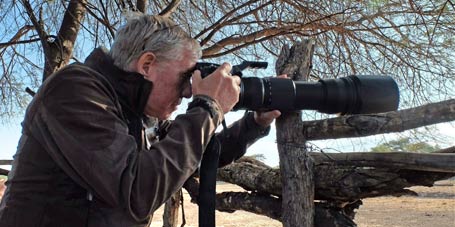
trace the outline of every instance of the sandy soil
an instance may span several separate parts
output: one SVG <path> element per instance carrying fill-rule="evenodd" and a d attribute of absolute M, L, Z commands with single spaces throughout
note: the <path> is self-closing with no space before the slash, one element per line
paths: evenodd
<path fill-rule="evenodd" d="M 396 227 L 455 227 L 455 181 L 442 181 L 438 182 L 432 187 L 413 187 L 409 189 L 418 192 L 419 196 L 385 197 L 372 198 L 363 200 L 363 204 L 358 211 L 355 220 L 360 227 L 377 227 L 381 226 Z"/>
<path fill-rule="evenodd" d="M 455 180 L 449 180 L 436 182 L 434 187 L 412 187 L 410 189 L 418 193 L 418 196 L 411 196 L 393 197 L 389 196 L 374 198 L 364 199 L 363 204 L 357 212 L 355 220 L 359 227 L 380 227 L 384 226 L 391 227 L 455 227 Z M 217 227 L 282 227 L 281 223 L 270 218 L 242 211 L 231 213 L 216 212 L 217 223 Z M 184 190 L 184 203 L 186 222 L 186 227 L 197 227 L 197 205 L 191 204 L 188 194 Z M 163 227 L 162 217 L 163 208 L 160 208 L 155 214 L 151 227 Z M 217 191 L 241 191 L 242 189 L 234 185 L 226 184 L 222 184 L 217 187 Z M 0 179 L 0 199 L 2 195 L 3 183 L 4 179 Z M 180 219 L 179 223 L 183 223 Z"/>
<path fill-rule="evenodd" d="M 389 196 L 367 199 L 363 200 L 363 204 L 357 212 L 355 220 L 359 227 L 380 227 L 384 226 L 391 227 L 455 227 L 455 180 L 450 181 L 439 181 L 432 187 L 412 187 L 410 189 L 418 193 L 418 196 L 411 196 L 393 197 Z M 234 214 L 217 212 L 216 216 L 217 220 L 217 227 L 282 227 L 281 223 L 269 218 L 242 211 L 236 211 Z M 197 227 L 197 207 L 190 203 L 189 197 L 184 190 L 184 202 L 186 222 L 186 227 Z M 151 227 L 162 227 L 162 207 L 155 214 Z M 242 190 L 234 185 L 224 184 L 217 187 L 218 191 L 236 191 Z"/>

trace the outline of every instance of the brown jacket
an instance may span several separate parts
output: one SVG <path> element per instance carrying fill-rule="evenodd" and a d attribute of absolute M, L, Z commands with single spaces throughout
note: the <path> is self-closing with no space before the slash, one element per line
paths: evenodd
<path fill-rule="evenodd" d="M 145 226 L 149 216 L 174 193 L 178 190 L 189 177 L 197 170 L 204 150 L 224 116 L 213 100 L 208 100 L 210 110 L 197 106 L 180 115 L 170 124 L 164 138 L 146 149 L 142 114 L 146 102 L 153 85 L 138 74 L 123 71 L 113 65 L 111 60 L 101 49 L 96 49 L 83 64 L 73 64 L 64 68 L 45 81 L 28 107 L 24 121 L 22 134 L 7 183 L 7 188 L 0 207 L 0 226 Z M 247 146 L 268 132 L 257 126 L 250 114 L 233 124 L 227 132 L 230 136 L 220 138 L 222 145 L 221 165 L 228 164 L 245 153 Z M 222 141 L 228 137 L 230 141 Z"/>

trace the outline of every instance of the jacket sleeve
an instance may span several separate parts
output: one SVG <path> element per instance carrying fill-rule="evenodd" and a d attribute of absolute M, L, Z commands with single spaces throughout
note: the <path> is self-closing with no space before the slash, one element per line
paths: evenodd
<path fill-rule="evenodd" d="M 42 97 L 39 104 L 40 110 L 33 120 L 36 127 L 31 127 L 33 136 L 42 141 L 43 145 L 60 167 L 75 181 L 108 205 L 125 207 L 136 220 L 143 220 L 163 203 L 177 190 L 181 188 L 186 179 L 195 172 L 201 160 L 203 152 L 215 130 L 223 117 L 218 105 L 214 101 L 212 117 L 205 109 L 198 107 L 191 108 L 184 114 L 178 116 L 170 127 L 165 139 L 152 145 L 150 150 L 138 150 L 135 139 L 128 134 L 128 128 L 124 121 L 113 91 L 97 78 L 73 70 L 62 75 L 58 75 L 37 94 Z"/>
<path fill-rule="evenodd" d="M 216 136 L 221 143 L 221 153 L 219 161 L 219 167 L 222 167 L 226 165 L 230 164 L 241 157 L 246 153 L 248 147 L 261 138 L 267 135 L 270 131 L 270 127 L 262 127 L 255 122 L 253 112 L 246 112 L 245 116 L 239 120 L 235 122 L 226 129 L 221 132 L 216 134 Z"/>
<path fill-rule="evenodd" d="M 219 133 L 215 135 L 221 144 L 221 153 L 219 159 L 219 168 L 223 167 L 237 160 L 243 156 L 246 152 L 248 147 L 254 143 L 259 139 L 269 134 L 271 127 L 263 127 L 259 125 L 255 122 L 253 112 L 246 111 L 244 117 L 235 122 Z M 160 123 L 160 138 L 165 138 L 167 131 L 172 124 L 172 121 L 164 121 Z"/>

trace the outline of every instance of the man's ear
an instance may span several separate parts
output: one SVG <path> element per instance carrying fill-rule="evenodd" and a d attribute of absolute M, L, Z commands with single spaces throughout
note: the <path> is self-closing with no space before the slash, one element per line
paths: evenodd
<path fill-rule="evenodd" d="M 139 57 L 136 63 L 136 66 L 137 72 L 145 76 L 149 74 L 150 70 L 152 70 L 154 64 L 156 60 L 156 56 L 151 52 L 145 52 Z"/>

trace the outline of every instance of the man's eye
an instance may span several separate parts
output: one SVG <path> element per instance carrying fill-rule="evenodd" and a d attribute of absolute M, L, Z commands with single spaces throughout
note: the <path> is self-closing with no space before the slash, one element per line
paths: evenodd
<path fill-rule="evenodd" d="M 180 85 L 182 87 L 186 86 L 187 83 L 190 82 L 190 79 L 192 75 L 192 73 L 185 73 L 181 76 Z"/>
<path fill-rule="evenodd" d="M 191 76 L 192 78 L 192 73 L 185 73 L 183 76 L 183 81 L 187 81 L 190 80 Z"/>
<path fill-rule="evenodd" d="M 187 78 L 191 78 L 193 73 L 193 71 L 189 72 L 186 72 L 185 75 Z"/>

